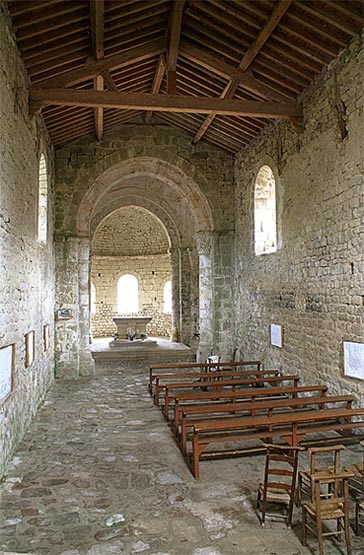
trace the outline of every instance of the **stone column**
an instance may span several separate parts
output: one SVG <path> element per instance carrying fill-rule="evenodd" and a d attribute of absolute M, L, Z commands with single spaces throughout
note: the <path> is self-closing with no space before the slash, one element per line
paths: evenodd
<path fill-rule="evenodd" d="M 199 257 L 199 309 L 200 339 L 196 354 L 198 362 L 204 361 L 214 346 L 214 302 L 213 279 L 214 236 L 213 232 L 201 232 L 196 233 L 194 236 Z"/>
<path fill-rule="evenodd" d="M 68 237 L 56 239 L 56 311 L 55 334 L 55 351 L 56 373 L 57 377 L 68 379 L 94 374 L 94 363 L 91 355 L 89 341 L 89 248 L 90 242 L 88 238 Z M 60 308 L 69 310 L 69 319 L 61 319 L 59 313 Z"/>

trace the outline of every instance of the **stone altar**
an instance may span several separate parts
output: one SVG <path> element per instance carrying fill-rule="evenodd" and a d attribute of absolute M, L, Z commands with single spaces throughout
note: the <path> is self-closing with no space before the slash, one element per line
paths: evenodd
<path fill-rule="evenodd" d="M 120 349 L 138 348 L 138 347 L 143 349 L 153 347 L 157 345 L 157 341 L 146 339 L 147 335 L 146 328 L 147 324 L 151 321 L 151 317 L 145 317 L 131 316 L 129 317 L 114 317 L 113 320 L 117 327 L 117 337 L 109 343 L 109 346 L 114 348 L 116 347 Z M 146 337 L 143 339 L 140 337 L 142 336 Z M 132 337 L 129 336 L 135 333 Z"/>

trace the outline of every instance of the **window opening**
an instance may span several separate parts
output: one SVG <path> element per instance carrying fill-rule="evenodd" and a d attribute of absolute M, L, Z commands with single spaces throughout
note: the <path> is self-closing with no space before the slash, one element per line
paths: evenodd
<path fill-rule="evenodd" d="M 163 312 L 166 313 L 171 313 L 172 311 L 172 285 L 170 280 L 165 283 L 164 287 L 163 296 Z"/>
<path fill-rule="evenodd" d="M 130 274 L 125 274 L 119 278 L 117 286 L 117 309 L 119 314 L 133 314 L 139 312 L 139 304 L 138 281 L 136 277 Z"/>
<path fill-rule="evenodd" d="M 270 167 L 264 164 L 259 171 L 255 182 L 254 199 L 254 226 L 255 232 L 254 237 L 255 241 L 255 255 L 261 255 L 277 251 L 276 209 L 276 187 L 274 175 Z"/>
<path fill-rule="evenodd" d="M 39 167 L 38 195 L 38 241 L 43 243 L 47 241 L 48 213 L 48 189 L 47 168 L 46 161 L 43 153 L 40 158 Z"/>

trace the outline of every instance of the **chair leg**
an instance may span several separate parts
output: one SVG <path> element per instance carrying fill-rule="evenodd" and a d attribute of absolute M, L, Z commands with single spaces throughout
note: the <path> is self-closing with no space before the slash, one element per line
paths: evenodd
<path fill-rule="evenodd" d="M 306 519 L 306 510 L 304 505 L 302 505 L 302 545 L 306 546 L 307 544 L 307 538 Z"/>
<path fill-rule="evenodd" d="M 344 526 L 345 538 L 347 546 L 347 555 L 351 555 L 352 554 L 351 541 L 349 527 L 349 512 L 347 507 L 345 511 L 344 522 Z"/>
<path fill-rule="evenodd" d="M 323 546 L 322 528 L 322 524 L 321 519 L 316 516 L 316 523 L 317 535 L 319 547 L 319 553 L 320 555 L 324 555 Z"/>

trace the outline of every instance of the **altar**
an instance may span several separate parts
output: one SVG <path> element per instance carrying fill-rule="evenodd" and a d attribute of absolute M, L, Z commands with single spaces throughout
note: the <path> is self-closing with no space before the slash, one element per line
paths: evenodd
<path fill-rule="evenodd" d="M 146 327 L 152 318 L 143 316 L 126 316 L 124 317 L 114 317 L 113 320 L 116 325 L 117 329 L 114 340 L 109 343 L 109 346 L 114 348 L 116 347 L 120 349 L 139 348 L 143 349 L 156 346 L 157 345 L 157 341 L 147 339 L 147 334 Z"/>

